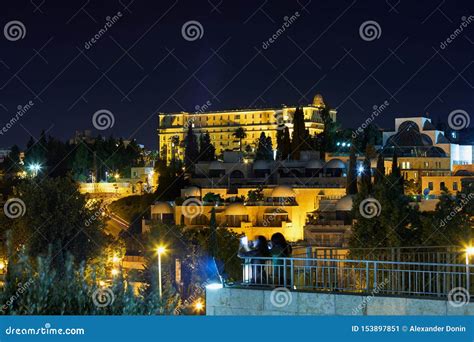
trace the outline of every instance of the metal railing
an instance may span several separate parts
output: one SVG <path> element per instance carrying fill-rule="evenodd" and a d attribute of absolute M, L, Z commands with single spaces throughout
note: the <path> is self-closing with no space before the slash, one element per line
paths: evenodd
<path fill-rule="evenodd" d="M 306 258 L 261 258 L 255 259 L 243 258 L 242 286 L 253 286 L 286 287 L 297 290 L 316 291 L 327 291 L 390 294 L 392 295 L 446 297 L 454 288 L 463 288 L 472 293 L 473 275 L 473 265 L 457 264 L 419 263 L 384 261 L 326 259 Z"/>

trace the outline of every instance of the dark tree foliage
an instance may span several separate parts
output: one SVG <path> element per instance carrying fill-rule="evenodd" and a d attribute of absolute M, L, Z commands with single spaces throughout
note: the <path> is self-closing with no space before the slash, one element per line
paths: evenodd
<path fill-rule="evenodd" d="M 156 163 L 155 167 L 158 174 L 158 186 L 156 192 L 156 199 L 160 201 L 173 201 L 181 195 L 181 189 L 185 187 L 187 183 L 184 178 L 183 167 L 181 161 L 177 160 L 172 160 L 167 167 L 165 160 L 160 160 Z"/>
<path fill-rule="evenodd" d="M 347 175 L 346 193 L 349 195 L 353 195 L 357 194 L 358 190 L 357 181 L 357 159 L 354 146 L 351 146 L 351 149 L 349 161 L 349 169 Z"/>
<path fill-rule="evenodd" d="M 273 149 L 271 137 L 266 137 L 265 133 L 263 132 L 262 132 L 259 138 L 257 148 L 255 160 L 273 160 Z"/>
<path fill-rule="evenodd" d="M 199 150 L 197 138 L 193 131 L 193 129 L 192 125 L 188 125 L 188 131 L 184 141 L 185 146 L 185 150 L 184 161 L 186 169 L 191 170 L 193 170 L 194 166 L 194 164 L 198 161 L 199 155 Z"/>
<path fill-rule="evenodd" d="M 306 150 L 310 149 L 309 139 L 309 135 L 307 131 L 305 125 L 303 108 L 297 107 L 294 113 L 293 118 L 293 129 L 291 145 L 292 155 L 292 159 L 297 160 L 300 158 L 300 154 L 302 150 Z"/>
<path fill-rule="evenodd" d="M 375 172 L 374 179 L 374 183 L 375 185 L 380 184 L 385 176 L 385 169 L 384 162 L 384 158 L 382 153 L 379 153 L 377 161 L 377 166 Z"/>
<path fill-rule="evenodd" d="M 107 241 L 104 231 L 105 226 L 102 219 L 100 204 L 86 204 L 86 197 L 78 192 L 77 184 L 71 178 L 35 178 L 21 183 L 14 195 L 25 203 L 24 215 L 15 219 L 1 217 L 6 221 L 1 224 L 3 237 L 7 230 L 11 230 L 14 246 L 25 246 L 29 256 L 34 257 L 47 255 L 49 246 L 52 246 L 55 252 L 53 262 L 59 265 L 64 261 L 67 254 L 71 254 L 77 262 L 88 260 L 96 256 L 101 252 Z"/>
<path fill-rule="evenodd" d="M 200 135 L 199 148 L 199 156 L 198 160 L 201 161 L 211 161 L 215 160 L 215 148 L 213 144 L 211 142 L 210 135 L 207 133 Z"/>
<path fill-rule="evenodd" d="M 398 184 L 397 189 L 403 193 L 404 185 L 404 181 L 398 162 L 398 156 L 396 150 L 394 150 L 392 162 L 392 170 L 391 174 L 396 183 Z"/>
<path fill-rule="evenodd" d="M 247 136 L 246 132 L 245 132 L 244 128 L 240 127 L 239 127 L 234 131 L 233 136 L 239 140 L 239 149 L 242 153 L 242 140 L 246 138 Z"/>
<path fill-rule="evenodd" d="M 283 137 L 281 153 L 281 157 L 283 160 L 288 159 L 292 152 L 291 147 L 291 141 L 290 137 L 289 128 L 285 126 L 284 130 L 283 131 Z"/>

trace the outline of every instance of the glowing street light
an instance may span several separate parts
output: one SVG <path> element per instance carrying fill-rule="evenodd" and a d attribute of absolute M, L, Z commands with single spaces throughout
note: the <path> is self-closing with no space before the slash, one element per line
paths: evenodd
<path fill-rule="evenodd" d="M 118 275 L 119 274 L 119 270 L 115 268 L 111 270 L 112 277 L 113 275 L 114 277 Z"/>
<path fill-rule="evenodd" d="M 159 282 L 158 280 L 159 292 L 159 296 L 161 302 L 162 296 L 162 278 L 161 259 L 161 255 L 165 253 L 166 251 L 165 247 L 163 246 L 159 246 L 157 247 L 158 261 L 158 274 Z"/>
<path fill-rule="evenodd" d="M 114 177 L 117 181 L 120 177 L 120 174 L 119 173 L 115 173 Z"/>
<path fill-rule="evenodd" d="M 37 163 L 33 163 L 28 166 L 28 168 L 34 177 L 36 177 L 41 169 L 41 165 Z"/>
<path fill-rule="evenodd" d="M 194 308 L 196 312 L 200 312 L 204 309 L 204 305 L 201 300 L 198 300 L 196 303 L 195 301 Z"/>

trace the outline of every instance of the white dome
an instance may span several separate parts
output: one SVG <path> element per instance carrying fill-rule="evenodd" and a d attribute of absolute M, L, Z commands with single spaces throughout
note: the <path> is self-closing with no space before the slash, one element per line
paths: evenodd
<path fill-rule="evenodd" d="M 324 166 L 322 161 L 320 160 L 310 160 L 306 165 L 306 169 L 322 169 Z"/>
<path fill-rule="evenodd" d="M 327 163 L 325 167 L 327 168 L 336 169 L 345 169 L 346 167 L 344 163 L 344 162 L 339 159 L 332 159 Z"/>
<path fill-rule="evenodd" d="M 323 107 L 325 106 L 323 98 L 321 94 L 316 94 L 313 99 L 313 106 L 319 107 Z"/>
<path fill-rule="evenodd" d="M 274 188 L 271 194 L 271 197 L 276 198 L 281 198 L 296 197 L 296 195 L 292 188 L 288 186 L 281 185 Z"/>
<path fill-rule="evenodd" d="M 182 191 L 182 196 L 185 197 L 201 197 L 201 191 L 198 187 L 194 186 L 189 186 L 191 187 L 184 188 Z"/>
<path fill-rule="evenodd" d="M 209 170 L 225 170 L 225 168 L 222 163 L 223 162 L 217 161 L 212 161 L 209 166 Z"/>
<path fill-rule="evenodd" d="M 336 211 L 351 211 L 353 206 L 353 196 L 351 195 L 347 195 L 343 197 L 336 203 L 336 208 L 335 206 Z"/>
<path fill-rule="evenodd" d="M 233 203 L 226 208 L 225 213 L 226 216 L 231 215 L 247 215 L 247 208 L 241 203 Z"/>
<path fill-rule="evenodd" d="M 173 208 L 169 203 L 165 202 L 156 202 L 151 208 L 151 213 L 154 214 L 174 214 L 174 212 Z"/>
<path fill-rule="evenodd" d="M 254 162 L 253 166 L 253 170 L 269 170 L 270 168 L 270 163 L 264 160 L 258 160 Z"/>

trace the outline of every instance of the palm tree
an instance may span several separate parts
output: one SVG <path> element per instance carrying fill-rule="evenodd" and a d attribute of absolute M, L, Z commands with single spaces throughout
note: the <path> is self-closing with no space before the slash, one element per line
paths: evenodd
<path fill-rule="evenodd" d="M 171 138 L 172 146 L 172 159 L 175 160 L 176 154 L 179 148 L 180 140 L 179 136 L 176 135 Z"/>
<path fill-rule="evenodd" d="M 233 136 L 239 139 L 239 149 L 241 153 L 242 151 L 242 140 L 246 138 L 247 136 L 246 132 L 245 131 L 241 126 L 234 131 Z"/>

